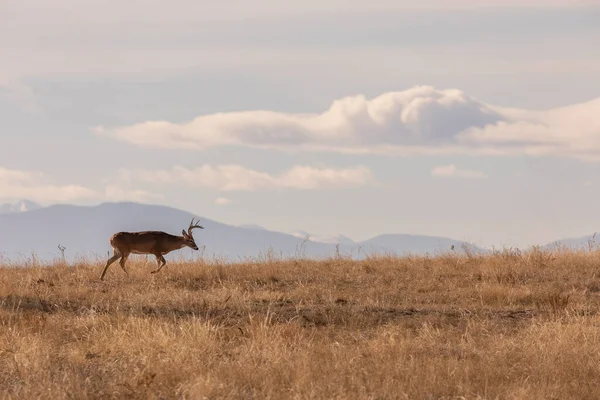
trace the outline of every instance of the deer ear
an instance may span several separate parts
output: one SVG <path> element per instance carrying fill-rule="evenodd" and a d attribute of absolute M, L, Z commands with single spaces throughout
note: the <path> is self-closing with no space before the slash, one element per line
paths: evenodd
<path fill-rule="evenodd" d="M 185 230 L 182 230 L 182 234 L 184 237 L 188 237 L 188 235 Z"/>

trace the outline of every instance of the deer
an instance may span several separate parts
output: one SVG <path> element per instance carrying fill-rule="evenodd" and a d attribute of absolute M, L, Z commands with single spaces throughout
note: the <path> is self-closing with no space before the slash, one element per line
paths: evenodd
<path fill-rule="evenodd" d="M 182 229 L 182 236 L 174 235 L 161 231 L 118 232 L 111 236 L 109 241 L 113 251 L 113 256 L 109 258 L 99 280 L 103 280 L 109 266 L 118 259 L 120 258 L 119 264 L 125 273 L 128 274 L 125 264 L 130 254 L 150 254 L 156 257 L 158 268 L 150 272 L 153 274 L 158 272 L 167 264 L 164 256 L 172 251 L 180 249 L 187 246 L 194 250 L 199 250 L 192 235 L 192 230 L 196 228 L 205 229 L 198 222 L 194 223 L 194 217 L 186 231 Z"/>

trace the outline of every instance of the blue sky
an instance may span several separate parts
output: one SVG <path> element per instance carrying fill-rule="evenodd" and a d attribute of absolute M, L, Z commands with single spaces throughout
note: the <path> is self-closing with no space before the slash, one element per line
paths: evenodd
<path fill-rule="evenodd" d="M 233 225 L 252 223 L 287 232 L 300 229 L 323 235 L 345 234 L 358 241 L 383 232 L 442 235 L 486 245 L 526 245 L 595 232 L 600 165 L 600 1 L 436 1 L 372 1 L 238 2 L 173 1 L 135 2 L 58 0 L 53 2 L 25 0 L 0 7 L 0 202 L 27 198 L 43 204 L 63 203 L 86 204 L 124 200 L 167 204 Z"/>

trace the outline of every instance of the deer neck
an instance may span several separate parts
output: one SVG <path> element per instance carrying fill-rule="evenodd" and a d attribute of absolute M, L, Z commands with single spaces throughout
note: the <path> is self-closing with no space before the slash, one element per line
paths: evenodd
<path fill-rule="evenodd" d="M 178 249 L 180 249 L 186 246 L 186 240 L 183 236 L 179 236 L 178 244 Z"/>

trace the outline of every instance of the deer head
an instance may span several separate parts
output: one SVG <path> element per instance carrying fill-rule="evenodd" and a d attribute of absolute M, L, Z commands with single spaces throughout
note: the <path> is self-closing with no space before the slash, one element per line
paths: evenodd
<path fill-rule="evenodd" d="M 198 250 L 198 246 L 196 244 L 192 235 L 192 230 L 195 228 L 205 229 L 203 228 L 205 227 L 198 225 L 199 220 L 198 222 L 194 224 L 194 218 L 193 218 L 187 230 L 188 231 L 182 230 L 182 234 L 184 239 L 185 239 L 185 245 L 195 250 Z"/>

